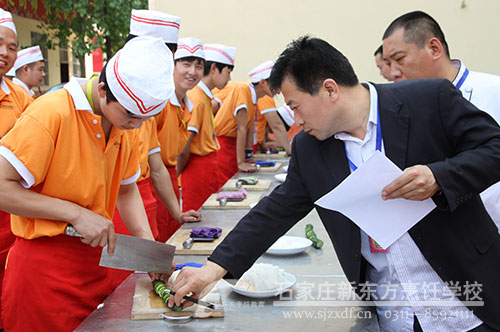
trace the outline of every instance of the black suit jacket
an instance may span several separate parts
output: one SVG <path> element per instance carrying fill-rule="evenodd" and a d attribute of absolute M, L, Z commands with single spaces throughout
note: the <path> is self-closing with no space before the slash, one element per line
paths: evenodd
<path fill-rule="evenodd" d="M 500 179 L 500 129 L 492 118 L 465 100 L 452 84 L 444 80 L 415 80 L 395 84 L 375 85 L 378 93 L 379 111 L 383 140 L 386 156 L 402 169 L 418 164 L 429 166 L 443 192 L 432 198 L 439 206 L 413 227 L 409 233 L 427 260 L 444 281 L 458 281 L 460 285 L 476 282 L 482 285 L 481 296 L 485 303 L 484 307 L 471 307 L 475 314 L 486 323 L 500 330 L 500 317 L 497 313 L 500 306 L 500 244 L 498 231 L 481 202 L 479 193 Z M 335 187 L 350 174 L 343 142 L 332 137 L 322 142 L 303 132 L 295 138 L 286 181 L 248 213 L 218 247 L 209 259 L 223 267 L 236 277 L 245 272 L 274 242 L 315 207 L 331 239 L 343 269 L 349 281 L 357 283 L 364 281 L 366 264 L 360 253 L 361 244 L 359 228 L 348 218 L 337 212 L 314 206 L 314 202 Z"/>

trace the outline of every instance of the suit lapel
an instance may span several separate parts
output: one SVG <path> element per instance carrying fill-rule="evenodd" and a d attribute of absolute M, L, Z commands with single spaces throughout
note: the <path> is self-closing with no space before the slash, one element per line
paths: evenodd
<path fill-rule="evenodd" d="M 320 142 L 320 148 L 324 161 L 335 184 L 336 185 L 345 179 L 350 173 L 349 167 L 347 159 L 345 152 L 344 144 L 342 141 L 335 139 L 333 136 L 328 139 L 324 141 Z"/>
<path fill-rule="evenodd" d="M 397 99 L 392 90 L 390 85 L 373 85 L 377 88 L 378 95 L 379 113 L 381 124 L 383 143 L 386 156 L 396 164 L 400 169 L 405 170 L 407 163 L 406 157 L 407 155 L 409 127 L 409 117 L 403 110 L 401 101 Z"/>

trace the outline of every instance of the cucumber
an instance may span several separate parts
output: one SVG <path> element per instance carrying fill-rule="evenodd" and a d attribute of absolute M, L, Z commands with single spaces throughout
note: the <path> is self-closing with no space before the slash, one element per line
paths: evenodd
<path fill-rule="evenodd" d="M 307 238 L 312 241 L 312 246 L 317 249 L 319 249 L 323 246 L 324 242 L 322 240 L 318 239 L 313 229 L 313 225 L 311 224 L 307 224 L 305 228 L 305 233 Z"/>
<path fill-rule="evenodd" d="M 167 288 L 164 281 L 160 280 L 155 280 L 153 283 L 153 288 L 155 292 L 164 302 L 167 305 L 169 299 L 171 294 L 165 290 L 167 290 Z M 173 305 L 175 306 L 171 309 L 175 311 L 180 311 L 182 310 L 182 306 Z"/>

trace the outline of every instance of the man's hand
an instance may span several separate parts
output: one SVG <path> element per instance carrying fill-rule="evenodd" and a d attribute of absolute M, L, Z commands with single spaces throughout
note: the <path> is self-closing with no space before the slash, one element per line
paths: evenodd
<path fill-rule="evenodd" d="M 382 199 L 387 200 L 387 199 L 402 198 L 410 200 L 416 200 L 421 201 L 432 197 L 440 188 L 437 183 L 433 174 L 429 167 L 422 165 L 415 165 L 404 170 L 403 174 L 382 190 Z"/>
<path fill-rule="evenodd" d="M 172 274 L 176 269 L 176 265 L 174 260 L 173 259 L 171 269 L 169 273 L 164 273 L 162 274 L 149 272 L 148 274 L 152 282 L 153 282 L 156 280 L 163 280 L 166 284 L 168 281 L 168 280 Z"/>
<path fill-rule="evenodd" d="M 256 172 L 256 167 L 253 165 L 246 162 L 241 162 L 243 163 L 238 164 L 238 167 L 241 172 L 251 173 L 252 172 Z"/>
<path fill-rule="evenodd" d="M 178 220 L 179 218 L 178 223 L 181 225 L 187 222 L 197 222 L 201 220 L 201 215 L 199 212 L 192 210 L 190 210 L 180 214 Z"/>
<path fill-rule="evenodd" d="M 83 237 L 80 241 L 93 247 L 99 246 L 103 247 L 108 243 L 108 254 L 111 255 L 114 253 L 116 241 L 116 238 L 112 221 L 111 221 L 92 211 L 81 207 L 79 215 L 75 220 L 70 222 L 74 227 Z"/>
<path fill-rule="evenodd" d="M 181 305 L 184 296 L 190 293 L 192 293 L 191 297 L 197 298 L 201 298 L 207 294 L 212 289 L 216 282 L 224 276 L 227 271 L 220 266 L 208 260 L 207 264 L 200 268 L 190 267 L 183 267 L 180 272 L 175 281 L 172 288 L 176 292 L 176 296 L 170 296 L 168 303 L 168 307 L 172 308 L 174 304 Z M 184 308 L 192 305 L 194 303 L 186 300 L 183 304 Z"/>

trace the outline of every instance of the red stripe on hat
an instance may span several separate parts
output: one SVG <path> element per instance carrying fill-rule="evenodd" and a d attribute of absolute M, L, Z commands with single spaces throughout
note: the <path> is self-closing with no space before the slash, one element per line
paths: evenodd
<path fill-rule="evenodd" d="M 123 81 L 120 76 L 118 72 L 118 61 L 120 56 L 120 52 L 118 52 L 116 56 L 115 62 L 113 68 L 115 76 L 116 77 L 119 84 L 126 93 L 136 104 L 142 114 L 146 114 L 152 111 L 161 105 L 163 102 L 155 106 L 154 105 L 148 108 L 146 108 L 142 100 L 134 94 L 131 90 Z"/>
<path fill-rule="evenodd" d="M 201 49 L 201 50 L 203 49 L 201 45 L 196 45 L 196 46 L 192 48 L 186 45 L 182 44 L 183 45 L 178 45 L 178 49 L 184 49 L 190 53 L 193 54 L 197 51 Z"/>
<path fill-rule="evenodd" d="M 204 50 L 209 50 L 217 52 L 221 54 L 229 60 L 231 64 L 234 64 L 234 60 L 225 52 L 220 49 L 208 46 L 205 46 Z"/>
<path fill-rule="evenodd" d="M 12 22 L 13 24 L 13 22 L 12 18 L 4 18 L 0 19 L 0 24 L 8 22 Z"/>
<path fill-rule="evenodd" d="M 249 73 L 249 76 L 253 76 L 264 71 L 268 70 L 273 68 L 273 65 L 271 65 L 271 66 L 257 70 L 253 72 Z"/>
<path fill-rule="evenodd" d="M 170 21 L 161 20 L 157 19 L 150 19 L 133 15 L 131 17 L 132 20 L 143 23 L 155 25 L 160 25 L 173 27 L 178 29 L 180 28 L 180 24 L 176 22 Z"/>
<path fill-rule="evenodd" d="M 18 55 L 17 59 L 18 59 L 24 56 L 29 54 L 36 53 L 40 52 L 40 50 L 38 47 L 37 49 L 33 49 L 29 51 L 22 54 Z M 23 50 L 19 51 L 22 52 L 22 51 Z"/>

